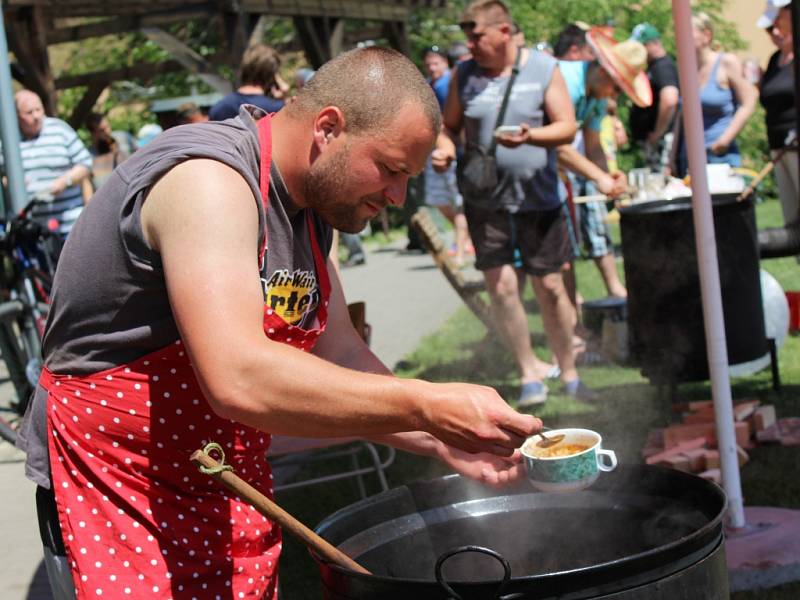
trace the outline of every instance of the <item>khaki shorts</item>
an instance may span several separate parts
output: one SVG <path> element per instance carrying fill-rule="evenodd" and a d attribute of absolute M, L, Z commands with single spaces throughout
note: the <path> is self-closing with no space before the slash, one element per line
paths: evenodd
<path fill-rule="evenodd" d="M 572 259 L 572 253 L 565 216 L 561 207 L 543 211 L 532 211 L 512 213 L 479 207 L 466 203 L 465 210 L 470 235 L 476 252 L 475 268 L 483 271 L 507 265 L 512 265 L 531 275 L 540 277 L 561 270 L 563 264 Z"/>

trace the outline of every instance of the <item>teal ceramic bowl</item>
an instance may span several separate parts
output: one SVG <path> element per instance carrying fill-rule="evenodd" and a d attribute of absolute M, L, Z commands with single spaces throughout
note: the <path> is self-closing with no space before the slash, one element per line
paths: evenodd
<path fill-rule="evenodd" d="M 537 489 L 547 492 L 572 492 L 584 489 L 594 483 L 601 472 L 612 471 L 618 463 L 614 451 L 602 449 L 602 438 L 597 432 L 584 429 L 569 428 L 549 431 L 545 434 L 549 437 L 564 435 L 563 439 L 557 444 L 548 448 L 542 448 L 537 445 L 542 439 L 538 434 L 527 439 L 521 450 L 528 478 Z M 586 447 L 581 451 L 567 455 L 559 455 L 559 450 L 564 451 L 569 445 Z"/>

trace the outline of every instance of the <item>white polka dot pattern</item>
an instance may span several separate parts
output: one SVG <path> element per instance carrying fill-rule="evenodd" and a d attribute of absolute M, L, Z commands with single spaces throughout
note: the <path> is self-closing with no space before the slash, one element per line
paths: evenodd
<path fill-rule="evenodd" d="M 48 391 L 48 446 L 61 527 L 78 598 L 257 598 L 277 600 L 277 568 L 281 547 L 280 529 L 196 468 L 189 462 L 190 453 L 212 441 L 223 445 L 228 463 L 247 481 L 272 498 L 272 473 L 265 459 L 271 436 L 215 415 L 203 397 L 189 358 L 179 339 L 174 344 L 113 370 L 82 377 L 56 376 L 44 368 L 40 382 Z M 263 327 L 267 337 L 309 353 L 325 328 L 330 287 L 325 256 L 320 249 L 310 211 L 305 212 L 322 296 L 314 329 L 306 330 L 286 323 L 265 306 Z M 271 145 L 270 117 L 259 119 L 262 200 L 267 211 Z M 267 242 L 265 234 L 259 256 L 259 267 L 263 265 Z"/>
<path fill-rule="evenodd" d="M 45 371 L 42 384 L 51 391 L 48 403 L 48 421 L 51 462 L 62 530 L 79 598 L 112 597 L 206 598 L 235 596 L 272 599 L 276 597 L 276 571 L 281 545 L 279 528 L 198 470 L 187 459 L 193 451 L 214 440 L 225 448 L 227 462 L 249 483 L 271 496 L 272 475 L 265 457 L 271 436 L 215 415 L 203 397 L 187 358 L 178 356 L 181 345 L 171 345 L 143 359 L 101 375 L 65 378 Z"/>

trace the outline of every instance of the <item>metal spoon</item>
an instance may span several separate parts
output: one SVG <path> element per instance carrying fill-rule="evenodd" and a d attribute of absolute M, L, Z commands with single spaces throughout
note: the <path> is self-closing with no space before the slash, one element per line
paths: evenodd
<path fill-rule="evenodd" d="M 540 431 L 538 434 L 541 439 L 535 444 L 541 448 L 548 448 L 553 446 L 559 443 L 564 439 L 565 435 L 563 434 L 556 434 L 549 437 L 544 435 L 544 433 Z"/>

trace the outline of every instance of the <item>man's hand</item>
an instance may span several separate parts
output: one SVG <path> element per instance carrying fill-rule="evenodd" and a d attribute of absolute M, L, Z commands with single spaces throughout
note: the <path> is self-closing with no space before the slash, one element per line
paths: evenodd
<path fill-rule="evenodd" d="M 473 479 L 494 487 L 500 487 L 517 481 L 525 475 L 524 467 L 520 451 L 516 450 L 510 457 L 500 457 L 484 453 L 476 454 L 469 454 L 447 445 L 442 444 L 438 452 L 439 459 L 460 475 Z"/>
<path fill-rule="evenodd" d="M 495 136 L 499 145 L 510 148 L 515 148 L 519 146 L 530 142 L 530 135 L 531 127 L 526 123 L 521 123 L 519 133 L 502 133 Z"/>
<path fill-rule="evenodd" d="M 619 171 L 612 174 L 605 173 L 595 181 L 599 192 L 613 198 L 617 197 L 628 191 L 627 178 L 624 172 Z"/>
<path fill-rule="evenodd" d="M 67 179 L 67 174 L 60 176 L 53 181 L 49 189 L 50 193 L 55 197 L 62 193 L 68 186 L 69 188 L 70 183 Z"/>
<path fill-rule="evenodd" d="M 453 160 L 455 160 L 455 150 L 453 146 L 452 152 L 450 149 L 440 149 L 438 148 L 434 150 L 431 155 L 431 163 L 435 171 L 440 172 L 445 172 L 450 166 Z"/>
<path fill-rule="evenodd" d="M 727 154 L 730 144 L 721 138 L 713 142 L 709 148 L 712 154 L 718 156 L 722 156 Z"/>
<path fill-rule="evenodd" d="M 460 383 L 434 384 L 428 390 L 427 401 L 421 404 L 423 421 L 420 428 L 428 432 L 446 444 L 468 453 L 486 453 L 502 456 L 510 456 L 522 445 L 526 438 L 538 432 L 542 426 L 541 419 L 516 412 L 491 387 Z"/>

